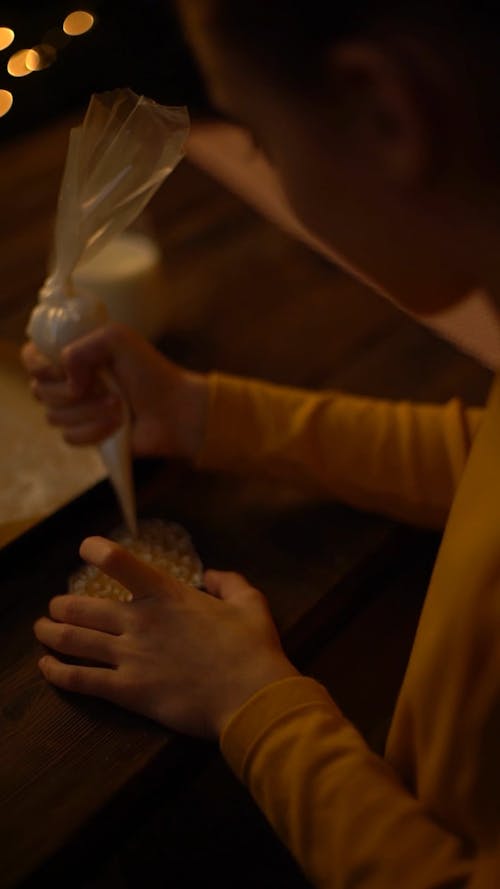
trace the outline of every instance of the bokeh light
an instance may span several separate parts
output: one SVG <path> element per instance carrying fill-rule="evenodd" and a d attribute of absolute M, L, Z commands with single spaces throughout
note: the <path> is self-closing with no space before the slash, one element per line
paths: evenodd
<path fill-rule="evenodd" d="M 26 66 L 30 72 L 40 71 L 50 66 L 56 59 L 57 53 L 54 47 L 48 44 L 40 44 L 28 51 L 25 62 Z"/>
<path fill-rule="evenodd" d="M 0 117 L 3 117 L 11 108 L 13 104 L 13 96 L 11 92 L 4 89 L 0 89 Z"/>
<path fill-rule="evenodd" d="M 41 58 L 40 55 L 36 49 L 32 49 L 27 52 L 25 63 L 27 69 L 31 72 L 39 70 L 41 62 Z"/>
<path fill-rule="evenodd" d="M 10 75 L 14 77 L 22 77 L 31 73 L 31 71 L 27 66 L 27 60 L 28 56 L 31 51 L 30 49 L 23 49 L 13 54 L 10 58 L 7 65 L 7 70 Z"/>
<path fill-rule="evenodd" d="M 15 37 L 15 32 L 11 28 L 5 27 L 0 27 L 0 50 L 4 49 L 11 45 Z"/>
<path fill-rule="evenodd" d="M 85 11 L 76 11 L 69 14 L 65 19 L 63 25 L 63 29 L 66 34 L 70 36 L 79 36 L 89 31 L 92 27 L 94 23 L 94 17 L 89 13 Z"/>

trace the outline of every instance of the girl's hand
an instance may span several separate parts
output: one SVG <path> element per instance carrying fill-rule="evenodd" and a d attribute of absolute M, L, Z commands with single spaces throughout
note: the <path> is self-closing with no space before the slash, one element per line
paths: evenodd
<path fill-rule="evenodd" d="M 96 444 L 111 434 L 121 423 L 121 407 L 119 399 L 107 393 L 99 377 L 99 369 L 106 368 L 112 372 L 131 408 L 133 423 L 132 447 L 137 456 L 170 456 L 193 459 L 201 445 L 208 406 L 208 383 L 203 375 L 189 372 L 171 362 L 136 332 L 126 326 L 113 323 L 100 328 L 72 343 L 63 350 L 60 367 L 53 366 L 30 341 L 22 348 L 22 360 L 31 377 L 33 394 L 47 407 L 47 420 L 60 428 L 67 443 L 78 445 Z"/>
<path fill-rule="evenodd" d="M 35 634 L 40 642 L 59 653 L 90 662 L 96 666 L 69 665 L 50 655 L 41 658 L 40 669 L 47 680 L 62 689 L 100 697 L 142 714 L 174 730 L 207 738 L 219 736 L 228 720 L 252 694 L 275 680 L 297 675 L 297 671 L 286 658 L 264 597 L 238 574 L 208 571 L 203 580 L 210 595 L 188 586 L 140 561 L 120 546 L 103 538 L 93 537 L 84 541 L 80 552 L 83 557 L 128 588 L 134 594 L 134 601 L 127 604 L 111 600 L 69 595 L 55 597 L 49 604 L 50 618 L 43 617 L 35 623 Z"/>

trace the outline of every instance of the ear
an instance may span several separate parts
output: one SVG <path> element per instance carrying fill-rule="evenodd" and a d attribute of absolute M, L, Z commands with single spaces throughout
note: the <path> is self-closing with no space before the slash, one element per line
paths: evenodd
<path fill-rule="evenodd" d="M 335 103 L 341 114 L 339 135 L 351 143 L 343 146 L 355 155 L 357 160 L 392 182 L 409 187 L 426 177 L 432 161 L 430 124 L 410 72 L 400 60 L 391 57 L 390 51 L 371 42 L 355 41 L 334 46 L 330 55 L 330 68 L 335 90 Z"/>

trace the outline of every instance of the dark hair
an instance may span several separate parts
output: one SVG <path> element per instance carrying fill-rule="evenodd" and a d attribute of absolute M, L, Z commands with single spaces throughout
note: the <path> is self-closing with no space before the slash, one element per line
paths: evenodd
<path fill-rule="evenodd" d="M 221 38 L 225 38 L 280 77 L 299 86 L 310 82 L 316 77 L 324 60 L 325 51 L 332 41 L 360 34 L 380 34 L 396 28 L 408 33 L 425 31 L 447 54 L 453 47 L 460 55 L 465 47 L 467 56 L 482 55 L 482 62 L 488 64 L 484 54 L 489 44 L 495 60 L 494 67 L 499 68 L 496 59 L 498 52 L 497 5 L 492 2 L 452 0 L 412 0 L 408 2 L 391 0 L 296 0 L 176 0 L 189 16 L 189 8 L 202 10 L 206 26 L 214 29 Z"/>
<path fill-rule="evenodd" d="M 271 79 L 293 89 L 298 93 L 316 89 L 323 82 L 327 52 L 333 43 L 355 37 L 364 37 L 383 41 L 395 36 L 418 42 L 426 41 L 440 58 L 446 61 L 451 72 L 452 101 L 462 103 L 472 111 L 472 131 L 485 134 L 481 141 L 485 165 L 498 171 L 498 154 L 500 150 L 500 115 L 495 107 L 500 101 L 500 75 L 498 11 L 492 0 L 381 0 L 270 0 L 175 0 L 189 31 L 201 32 L 246 56 Z M 415 87 L 428 107 L 433 106 L 433 97 L 429 95 L 425 71 L 425 52 L 412 72 Z M 445 127 L 443 109 L 436 106 L 432 111 L 438 129 Z"/>

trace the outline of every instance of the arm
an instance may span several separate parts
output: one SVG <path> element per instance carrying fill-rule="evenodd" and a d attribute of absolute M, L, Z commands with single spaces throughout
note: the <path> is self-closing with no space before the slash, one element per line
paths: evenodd
<path fill-rule="evenodd" d="M 465 889 L 474 870 L 474 862 L 468 857 L 459 838 L 437 823 L 425 809 L 405 788 L 396 774 L 384 760 L 372 753 L 356 730 L 342 715 L 323 687 L 307 677 L 293 677 L 268 686 L 256 694 L 229 722 L 221 738 L 222 751 L 235 773 L 247 786 L 261 809 L 315 887 L 369 889 L 387 889 L 394 887 L 413 889 Z"/>
<path fill-rule="evenodd" d="M 82 544 L 81 555 L 133 592 L 132 605 L 84 596 L 59 595 L 49 603 L 51 619 L 41 618 L 34 627 L 38 639 L 55 652 L 102 665 L 70 664 L 50 654 L 39 662 L 47 680 L 66 690 L 100 697 L 143 714 L 175 730 L 205 737 L 221 737 L 222 752 L 315 886 L 330 889 L 488 889 L 489 863 L 483 872 L 471 849 L 498 841 L 495 781 L 498 739 L 491 702 L 497 691 L 497 671 L 485 670 L 486 682 L 481 690 L 482 766 L 488 778 L 486 795 L 479 789 L 469 809 L 482 807 L 471 828 L 461 830 L 469 839 L 466 846 L 446 825 L 450 819 L 431 815 L 448 800 L 437 800 L 438 807 L 428 807 L 411 795 L 388 763 L 371 752 L 354 727 L 343 717 L 323 687 L 313 680 L 299 675 L 283 653 L 264 598 L 238 575 L 209 571 L 203 577 L 209 596 L 142 562 L 113 542 L 91 537 Z M 473 757 L 477 747 L 475 734 L 468 731 L 468 746 Z M 412 747 L 416 739 L 410 736 L 405 743 Z M 469 695 L 469 680 L 463 690 Z"/>
<path fill-rule="evenodd" d="M 398 519 L 431 527 L 443 526 L 483 412 L 480 408 L 465 408 L 457 398 L 442 407 L 357 397 L 335 392 L 316 393 L 221 375 L 193 374 L 172 363 L 130 329 L 112 323 L 70 345 L 63 354 L 63 369 L 53 369 L 30 343 L 23 349 L 23 360 L 32 377 L 33 391 L 46 404 L 49 422 L 62 428 L 66 441 L 75 444 L 95 444 L 110 434 L 121 422 L 119 403 L 111 405 L 95 372 L 102 366 L 109 367 L 127 396 L 133 415 L 133 450 L 136 455 L 174 456 L 196 461 L 199 467 L 269 475 L 305 485 L 323 496 L 340 499 L 357 508 L 383 512 Z"/>
<path fill-rule="evenodd" d="M 210 406 L 205 438 L 198 456 L 198 467 L 260 473 L 301 483 L 357 508 L 384 513 L 400 520 L 435 528 L 443 527 L 483 412 L 481 408 L 466 408 L 458 398 L 443 405 L 417 404 L 351 396 L 338 392 L 315 393 L 212 373 L 210 380 Z"/>

